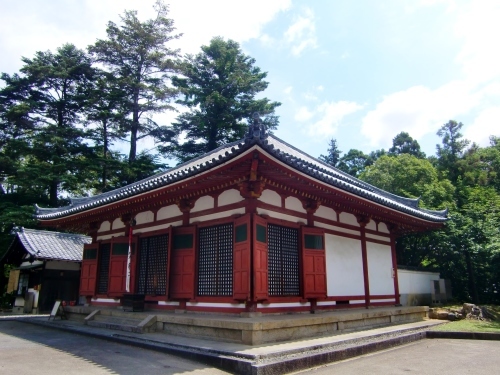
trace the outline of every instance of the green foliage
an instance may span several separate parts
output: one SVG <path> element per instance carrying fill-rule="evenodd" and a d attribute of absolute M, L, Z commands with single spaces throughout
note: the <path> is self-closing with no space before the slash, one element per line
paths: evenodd
<path fill-rule="evenodd" d="M 420 150 L 420 146 L 418 142 L 411 137 L 407 132 L 400 132 L 393 140 L 393 146 L 389 150 L 389 154 L 392 155 L 409 154 L 414 156 L 418 158 L 425 158 L 425 154 Z"/>
<path fill-rule="evenodd" d="M 118 26 L 112 22 L 108 23 L 106 40 L 97 40 L 95 44 L 89 47 L 89 51 L 96 61 L 107 67 L 118 84 L 120 91 L 120 109 L 127 117 L 120 122 L 124 130 L 130 134 L 130 143 L 129 162 L 133 163 L 137 154 L 137 140 L 151 135 L 154 130 L 157 134 L 168 130 L 164 127 L 160 127 L 150 119 L 149 115 L 173 109 L 169 101 L 177 96 L 177 91 L 169 84 L 171 74 L 178 72 L 178 59 L 179 51 L 168 47 L 169 42 L 180 37 L 180 34 L 173 34 L 175 30 L 173 20 L 168 17 L 168 6 L 158 0 L 155 5 L 156 18 L 142 22 L 138 19 L 136 11 L 126 11 L 121 18 L 122 24 Z"/>
<path fill-rule="evenodd" d="M 256 99 L 256 95 L 265 90 L 269 84 L 264 80 L 267 74 L 254 65 L 256 61 L 242 52 L 238 43 L 218 37 L 212 39 L 209 45 L 200 47 L 203 51 L 196 55 L 187 55 L 185 61 L 182 65 L 182 77 L 176 77 L 172 83 L 181 91 L 185 98 L 177 102 L 184 105 L 190 110 L 179 116 L 173 125 L 177 144 L 172 154 L 180 161 L 185 161 L 210 151 L 222 145 L 243 138 L 247 128 L 246 124 L 250 123 L 253 113 L 257 112 L 264 116 L 263 123 L 268 129 L 275 129 L 278 124 L 278 118 L 274 114 L 275 109 L 281 103 L 271 102 L 268 98 Z M 185 138 L 185 142 L 181 142 L 181 137 Z"/>
<path fill-rule="evenodd" d="M 355 177 L 357 177 L 363 172 L 365 168 L 373 163 L 373 159 L 368 155 L 364 154 L 362 151 L 354 149 L 350 149 L 346 154 L 341 157 L 337 165 L 337 168 Z"/>
<path fill-rule="evenodd" d="M 340 159 L 340 154 L 343 152 L 339 150 L 336 139 L 331 139 L 329 143 L 329 147 L 327 151 L 327 155 L 320 155 L 319 159 L 326 163 L 327 163 L 335 167 L 338 163 Z"/>

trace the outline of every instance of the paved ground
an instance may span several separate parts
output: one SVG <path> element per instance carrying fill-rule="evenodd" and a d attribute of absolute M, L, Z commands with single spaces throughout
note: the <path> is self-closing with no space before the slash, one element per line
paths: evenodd
<path fill-rule="evenodd" d="M 296 374 L 319 375 L 334 374 L 351 375 L 360 374 L 381 375 L 414 374 L 425 375 L 430 374 L 448 375 L 479 374 L 483 375 L 500 373 L 500 341 L 466 340 L 438 339 L 426 339 L 414 343 L 332 364 L 314 369 L 301 372 Z"/>
<path fill-rule="evenodd" d="M 171 355 L 75 334 L 15 321 L 6 321 L 0 321 L 0 374 L 16 374 L 61 375 L 84 374 L 88 375 L 113 374 L 142 374 L 146 375 L 167 374 L 222 375 L 229 373 Z"/>

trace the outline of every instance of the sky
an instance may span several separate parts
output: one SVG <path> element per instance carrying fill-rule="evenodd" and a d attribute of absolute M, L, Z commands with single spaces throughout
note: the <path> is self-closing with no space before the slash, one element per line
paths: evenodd
<path fill-rule="evenodd" d="M 483 146 L 489 145 L 489 135 L 500 136 L 500 51 L 498 39 L 500 35 L 500 0 L 386 0 L 382 1 L 362 0 L 255 0 L 251 1 L 219 0 L 169 0 L 170 16 L 174 21 L 177 32 L 184 35 L 171 46 L 180 48 L 182 54 L 195 54 L 216 35 L 237 41 L 246 55 L 256 58 L 256 66 L 267 72 L 268 89 L 261 95 L 282 103 L 277 112 L 281 122 L 275 133 L 278 137 L 315 157 L 326 154 L 330 139 L 335 138 L 340 150 L 359 149 L 366 153 L 378 149 L 391 147 L 393 138 L 404 130 L 418 141 L 426 155 L 434 155 L 440 139 L 436 134 L 442 125 L 452 119 L 464 123 L 463 133 L 466 138 Z M 19 0 L 3 2 L 0 14 L 0 72 L 14 74 L 22 67 L 21 57 L 33 57 L 36 51 L 55 50 L 67 42 L 83 49 L 97 40 L 106 38 L 106 25 L 109 20 L 119 24 L 123 10 L 137 10 L 140 20 L 154 18 L 153 0 Z M 179 113 L 170 112 L 153 117 L 156 122 L 168 126 Z M 143 141 L 140 147 L 147 150 L 153 146 L 151 141 Z"/>

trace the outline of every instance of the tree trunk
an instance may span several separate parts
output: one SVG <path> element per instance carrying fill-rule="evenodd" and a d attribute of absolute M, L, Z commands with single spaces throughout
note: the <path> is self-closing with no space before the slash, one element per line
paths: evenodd
<path fill-rule="evenodd" d="M 50 184 L 49 198 L 50 206 L 53 207 L 57 207 L 58 203 L 58 186 L 59 182 L 57 179 L 53 179 Z"/>
<path fill-rule="evenodd" d="M 470 293 L 472 299 L 472 303 L 477 304 L 481 303 L 480 302 L 478 296 L 475 280 L 472 261 L 470 252 L 469 251 L 465 251 L 465 257 L 467 269 L 469 293 Z"/>
<path fill-rule="evenodd" d="M 101 191 L 104 191 L 107 185 L 107 176 L 108 148 L 108 144 L 107 123 L 106 119 L 103 119 L 103 156 L 104 160 L 102 170 L 102 184 Z"/>
<path fill-rule="evenodd" d="M 135 161 L 137 152 L 137 137 L 139 126 L 139 90 L 135 89 L 133 101 L 134 101 L 133 106 L 133 116 L 131 128 L 130 147 L 129 159 L 129 163 L 133 163 Z"/>

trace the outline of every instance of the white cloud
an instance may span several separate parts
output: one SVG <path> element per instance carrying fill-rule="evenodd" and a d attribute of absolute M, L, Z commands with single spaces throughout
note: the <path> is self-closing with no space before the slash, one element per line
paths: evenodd
<path fill-rule="evenodd" d="M 298 109 L 295 115 L 295 120 L 302 122 L 308 121 L 314 118 L 315 119 L 313 123 L 307 126 L 307 131 L 310 136 L 331 136 L 335 134 L 343 119 L 347 116 L 363 108 L 364 107 L 354 102 L 344 101 L 337 102 L 323 102 L 311 111 L 306 107 L 302 107 Z"/>
<path fill-rule="evenodd" d="M 304 14 L 296 18 L 295 22 L 287 29 L 284 35 L 285 41 L 289 45 L 294 56 L 298 56 L 307 48 L 317 48 L 317 40 L 314 19 L 314 14 L 312 10 L 308 8 L 304 8 Z"/>
<path fill-rule="evenodd" d="M 282 91 L 287 95 L 290 95 L 293 89 L 293 87 L 291 86 L 289 86 L 287 87 Z"/>
<path fill-rule="evenodd" d="M 479 114 L 471 125 L 465 127 L 463 132 L 465 138 L 470 140 L 484 147 L 489 145 L 489 138 L 491 135 L 500 136 L 500 107 L 491 107 L 487 109 L 479 113 Z"/>
<path fill-rule="evenodd" d="M 451 2 L 431 1 L 422 1 L 420 5 L 434 5 L 434 3 L 444 3 L 448 6 L 447 10 L 455 19 L 455 34 L 464 41 L 462 47 L 455 61 L 462 66 L 463 76 L 436 88 L 416 86 L 387 95 L 363 118 L 361 132 L 370 142 L 372 146 L 385 147 L 390 146 L 390 141 L 398 132 L 407 131 L 414 138 L 419 139 L 427 134 L 436 132 L 442 124 L 451 119 L 459 121 L 464 117 L 471 119 L 472 125 L 465 124 L 468 138 L 483 145 L 487 144 L 488 136 L 494 133 L 494 115 L 498 119 L 498 104 L 500 100 L 500 54 L 496 48 L 498 35 L 500 35 L 500 3 L 496 1 L 471 2 L 462 7 L 453 7 Z"/>
<path fill-rule="evenodd" d="M 361 131 L 364 136 L 368 138 L 372 145 L 386 147 L 390 145 L 390 141 L 398 132 L 405 131 L 417 140 L 428 133 L 436 131 L 441 125 L 449 120 L 458 118 L 480 104 L 481 94 L 477 92 L 464 81 L 453 81 L 434 90 L 421 86 L 415 86 L 405 90 L 388 95 L 371 111 L 363 118 Z"/>

